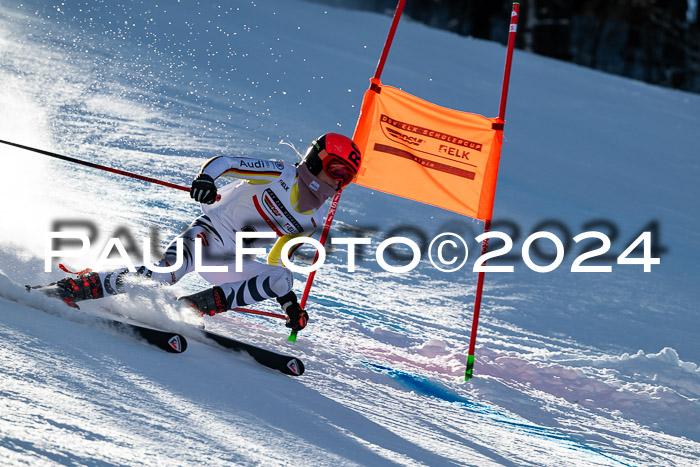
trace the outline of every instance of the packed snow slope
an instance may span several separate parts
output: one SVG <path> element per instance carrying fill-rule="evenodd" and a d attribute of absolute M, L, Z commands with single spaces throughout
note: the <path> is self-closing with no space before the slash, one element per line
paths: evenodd
<path fill-rule="evenodd" d="M 201 212 L 185 193 L 0 146 L 2 228 L 0 234 L 0 453 L 2 464 L 235 465 L 697 465 L 700 454 L 700 319 L 697 264 L 700 257 L 698 226 L 700 96 L 663 89 L 515 51 L 493 228 L 512 235 L 511 273 L 488 273 L 476 352 L 475 378 L 463 381 L 476 279 L 472 269 L 482 225 L 446 211 L 354 186 L 344 191 L 333 235 L 369 237 L 373 241 L 349 273 L 346 253 L 337 247 L 318 274 L 308 307 L 312 322 L 293 345 L 279 320 L 231 313 L 201 320 L 174 305 L 170 297 L 207 286 L 200 277 L 188 277 L 173 288 L 84 304 L 86 313 L 116 312 L 159 326 L 187 330 L 188 322 L 301 357 L 307 374 L 295 379 L 261 367 L 248 359 L 193 340 L 184 355 L 170 355 L 128 336 L 119 335 L 49 299 L 25 292 L 23 285 L 47 283 L 65 276 L 54 264 L 44 273 L 47 232 L 72 228 L 92 234 L 92 250 L 88 257 L 63 259 L 73 268 L 91 267 L 110 237 L 120 236 L 139 265 L 142 237 L 150 237 L 157 251 Z M 204 160 L 218 154 L 298 161 L 287 141 L 302 151 L 311 139 L 330 130 L 352 135 L 363 94 L 376 65 L 391 20 L 387 16 L 336 9 L 298 1 L 168 2 L 5 0 L 0 8 L 0 138 L 188 186 Z M 437 104 L 489 116 L 497 113 L 505 47 L 402 21 L 381 80 Z M 404 275 L 380 270 L 374 250 L 384 238 L 405 235 L 422 244 L 447 231 L 461 234 L 470 247 L 469 263 L 459 271 L 447 274 L 432 267 L 425 248 L 419 266 Z M 564 261 L 553 272 L 537 273 L 527 267 L 520 252 L 526 237 L 538 229 L 556 234 L 566 245 Z M 600 246 L 600 241 L 573 242 L 574 235 L 600 230 L 613 240 L 606 257 L 583 265 L 611 265 L 612 272 L 570 272 L 577 255 Z M 616 259 L 644 229 L 650 231 L 660 263 L 644 273 L 641 265 L 616 264 Z M 546 266 L 550 243 L 539 239 L 533 261 Z M 296 291 L 302 291 L 306 277 L 297 274 Z"/>

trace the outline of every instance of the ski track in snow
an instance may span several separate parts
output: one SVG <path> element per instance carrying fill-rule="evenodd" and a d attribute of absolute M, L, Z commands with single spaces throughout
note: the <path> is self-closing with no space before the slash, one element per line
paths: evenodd
<path fill-rule="evenodd" d="M 333 255 L 318 275 L 309 306 L 311 323 L 295 344 L 287 343 L 281 321 L 232 313 L 206 319 L 208 329 L 301 357 L 308 370 L 302 378 L 287 378 L 236 355 L 193 341 L 183 355 L 170 355 L 72 313 L 59 302 L 25 292 L 22 284 L 48 283 L 63 276 L 59 271 L 44 274 L 44 238 L 54 219 L 90 221 L 99 235 L 90 256 L 74 262 L 89 266 L 113 232 L 127 232 L 134 240 L 157 232 L 156 248 L 164 245 L 197 215 L 198 208 L 181 193 L 2 147 L 2 172 L 13 176 L 0 186 L 4 202 L 0 257 L 0 455 L 5 464 L 346 465 L 694 465 L 700 457 L 700 374 L 697 339 L 698 314 L 693 263 L 700 242 L 692 214 L 698 165 L 687 161 L 691 137 L 677 136 L 667 166 L 685 168 L 656 192 L 652 201 L 640 187 L 650 168 L 625 157 L 654 157 L 646 148 L 678 127 L 646 122 L 649 108 L 692 128 L 700 124 L 699 97 L 663 90 L 517 52 L 496 209 L 526 224 L 554 215 L 580 225 L 593 217 L 613 216 L 627 238 L 653 216 L 666 220 L 663 240 L 672 250 L 651 276 L 616 267 L 612 276 L 526 273 L 487 275 L 473 381 L 463 382 L 475 281 L 474 274 L 450 275 L 436 272 L 425 259 L 412 273 L 397 276 L 379 271 L 372 257 L 385 232 L 418 219 L 430 233 L 446 230 L 479 232 L 480 226 L 446 212 L 350 186 L 341 200 L 336 230 L 374 227 L 373 242 L 354 273 L 347 273 L 342 251 Z M 206 158 L 219 153 L 294 160 L 297 156 L 277 142 L 282 138 L 302 149 L 310 137 L 328 131 L 350 132 L 390 21 L 387 17 L 296 2 L 236 2 L 235 6 L 158 7 L 148 1 L 128 6 L 99 2 L 89 7 L 28 1 L 0 5 L 0 105 L 0 137 L 185 185 Z M 403 21 L 383 79 L 442 105 L 466 101 L 466 110 L 490 115 L 497 102 L 503 47 L 460 37 Z M 206 285 L 200 278 L 188 276 L 175 287 L 85 304 L 82 309 L 99 315 L 112 311 L 182 333 L 200 320 L 172 304 L 171 297 Z M 638 106 L 630 124 L 649 129 L 629 149 L 618 145 L 616 136 L 594 124 L 585 130 L 620 157 L 577 149 L 571 114 L 594 120 L 593 108 L 627 109 Z M 555 100 L 564 117 L 553 125 L 552 147 L 541 147 L 541 126 Z M 442 52 L 464 49 L 479 60 L 480 68 L 457 63 Z M 602 182 L 579 193 L 570 172 Z M 335 32 L 319 41 L 309 25 L 321 24 Z M 605 179 L 618 167 L 628 172 L 619 186 Z M 406 67 L 414 56 L 431 63 L 424 72 Z M 596 171 L 600 160 L 612 161 L 608 175 Z M 620 200 L 636 197 L 649 213 Z M 554 148 L 568 149 L 568 167 Z M 538 167 L 552 172 L 538 184 Z M 296 291 L 303 290 L 304 278 L 297 275 Z"/>

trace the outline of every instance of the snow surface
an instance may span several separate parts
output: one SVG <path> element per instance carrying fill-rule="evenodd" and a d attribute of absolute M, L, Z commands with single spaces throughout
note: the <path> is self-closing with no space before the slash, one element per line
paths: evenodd
<path fill-rule="evenodd" d="M 56 221 L 90 221 L 98 233 L 89 258 L 66 260 L 72 267 L 88 267 L 111 235 L 138 240 L 152 234 L 160 247 L 200 212 L 187 194 L 1 146 L 0 315 L 0 455 L 3 465 L 98 464 L 435 465 L 697 465 L 700 457 L 700 346 L 698 201 L 700 96 L 663 89 L 516 51 L 495 212 L 495 228 L 514 235 L 514 273 L 487 273 L 473 380 L 463 381 L 476 278 L 471 270 L 482 225 L 449 212 L 353 186 L 345 190 L 333 232 L 373 237 L 356 273 L 347 272 L 345 253 L 336 250 L 319 274 L 308 306 L 312 321 L 295 345 L 287 342 L 281 321 L 230 313 L 205 320 L 210 329 L 300 356 L 308 369 L 302 378 L 286 377 L 241 357 L 194 341 L 183 355 L 170 355 L 73 313 L 58 302 L 24 291 L 23 284 L 47 283 L 65 275 L 57 269 L 44 273 L 44 245 Z M 297 155 L 282 140 L 302 150 L 311 138 L 329 130 L 351 134 L 390 23 L 389 17 L 295 1 L 159 2 L 5 0 L 0 8 L 0 138 L 187 185 L 205 159 L 220 153 L 296 161 Z M 381 81 L 442 105 L 492 117 L 497 111 L 505 47 L 454 35 L 405 20 L 401 23 Z M 581 247 L 571 243 L 562 266 L 544 275 L 530 271 L 518 256 L 524 238 L 543 220 L 560 221 L 543 227 L 565 239 L 590 229 L 612 234 L 611 274 L 568 272 Z M 399 276 L 380 271 L 373 254 L 381 239 L 399 234 L 430 239 L 445 231 L 458 232 L 470 241 L 470 263 L 458 273 L 441 273 L 424 258 L 414 271 Z M 174 288 L 84 304 L 83 310 L 100 314 L 108 310 L 187 332 L 185 322 L 199 321 L 171 304 L 170 296 L 204 287 L 202 279 L 190 276 Z M 662 263 L 645 274 L 641 266 L 615 265 L 615 259 L 651 221 L 656 221 Z M 306 278 L 297 275 L 299 292 Z"/>

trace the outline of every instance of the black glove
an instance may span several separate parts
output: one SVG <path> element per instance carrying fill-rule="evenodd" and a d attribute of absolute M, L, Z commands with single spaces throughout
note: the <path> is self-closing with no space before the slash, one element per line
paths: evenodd
<path fill-rule="evenodd" d="M 286 326 L 294 331 L 300 331 L 308 324 L 308 315 L 306 311 L 301 308 L 297 301 L 297 297 L 292 290 L 288 293 L 276 299 L 278 301 L 288 317 L 286 322 Z"/>
<path fill-rule="evenodd" d="M 300 307 L 298 303 L 294 303 L 289 305 L 285 311 L 288 316 L 285 326 L 295 331 L 299 331 L 306 327 L 308 320 L 308 316 L 307 312 Z"/>
<path fill-rule="evenodd" d="M 190 196 L 197 201 L 204 204 L 212 204 L 216 201 L 217 193 L 217 189 L 212 177 L 204 173 L 200 173 L 193 181 L 190 191 Z"/>

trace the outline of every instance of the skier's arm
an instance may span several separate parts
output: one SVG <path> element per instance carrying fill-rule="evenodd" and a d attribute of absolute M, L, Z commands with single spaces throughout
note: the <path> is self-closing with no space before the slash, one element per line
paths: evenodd
<path fill-rule="evenodd" d="M 279 237 L 275 244 L 268 255 L 267 259 L 267 263 L 271 265 L 284 266 L 281 260 L 281 255 L 282 249 L 287 242 L 291 240 L 302 236 L 306 236 L 310 237 L 314 232 L 310 232 L 308 233 L 289 234 Z M 290 260 L 296 251 L 301 245 L 301 243 L 294 246 L 290 249 L 289 254 Z"/>
<path fill-rule="evenodd" d="M 206 174 L 215 180 L 220 177 L 230 177 L 268 183 L 278 178 L 284 169 L 284 164 L 278 161 L 240 157 L 216 156 L 205 163 L 201 169 L 200 174 Z"/>
<path fill-rule="evenodd" d="M 216 202 L 217 194 L 216 179 L 222 176 L 244 179 L 253 184 L 267 184 L 277 179 L 284 169 L 284 163 L 277 161 L 238 157 L 216 156 L 205 163 L 200 172 L 195 178 L 190 189 L 190 196 L 197 201 L 207 205 Z"/>

